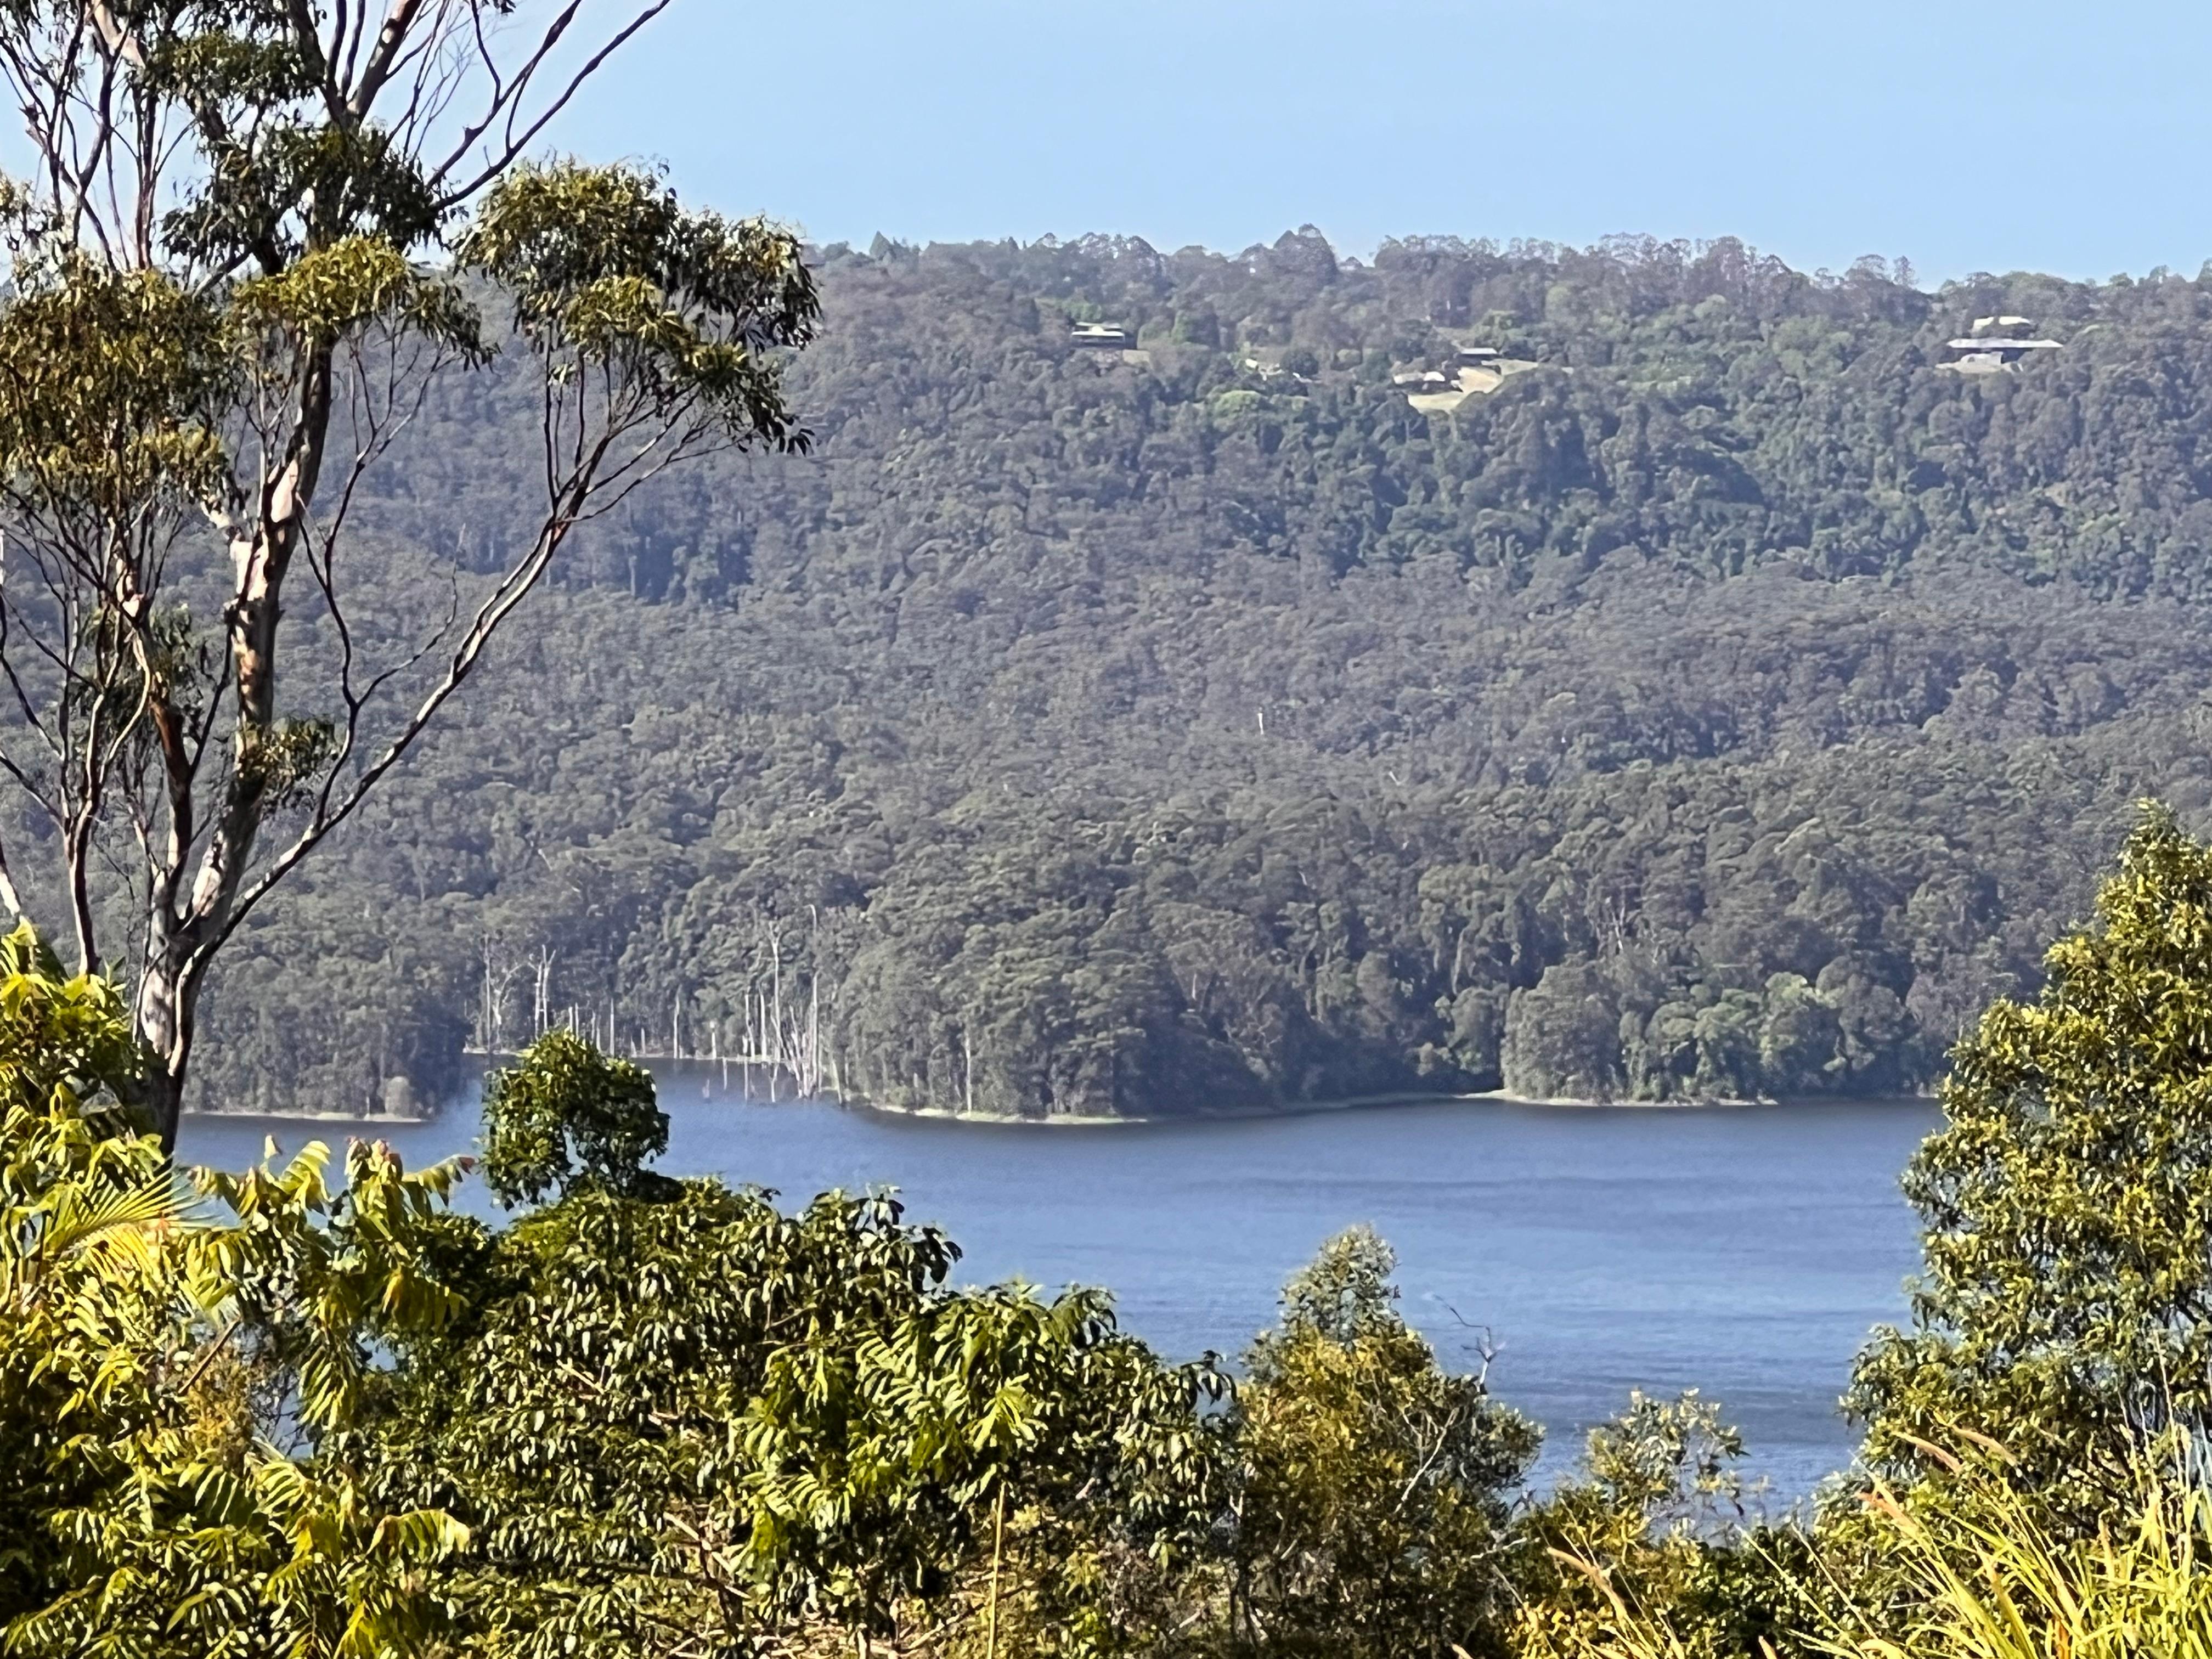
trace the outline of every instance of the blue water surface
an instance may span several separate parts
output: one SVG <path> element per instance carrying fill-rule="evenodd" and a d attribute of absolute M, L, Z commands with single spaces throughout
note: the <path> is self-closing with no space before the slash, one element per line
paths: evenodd
<path fill-rule="evenodd" d="M 1835 1410 L 1853 1356 L 1874 1324 L 1905 1316 L 1902 1282 L 1916 1264 L 1915 1234 L 1896 1176 L 1936 1115 L 1921 1102 L 1870 1102 L 1720 1109 L 1556 1109 L 1455 1101 L 1236 1121 L 1091 1127 L 1000 1126 L 896 1117 L 817 1102 L 761 1103 L 707 1068 L 661 1065 L 662 1099 L 672 1119 L 665 1172 L 761 1183 L 796 1202 L 828 1188 L 899 1187 L 914 1219 L 941 1223 L 963 1246 L 962 1283 L 1020 1277 L 1050 1288 L 1077 1281 L 1111 1287 L 1126 1324 L 1170 1357 L 1237 1353 L 1271 1318 L 1279 1285 L 1334 1231 L 1370 1222 L 1397 1249 L 1407 1310 L 1451 1364 L 1472 1366 L 1488 1346 L 1493 1388 L 1548 1427 L 1547 1468 L 1563 1468 L 1588 1425 L 1620 1410 L 1632 1387 L 1664 1394 L 1694 1386 L 1723 1403 L 1778 1498 L 1799 1496 L 1850 1459 L 1854 1435 Z M 239 1167 L 258 1158 L 265 1134 L 291 1151 L 310 1137 L 340 1142 L 350 1127 L 199 1116 L 187 1121 L 179 1152 L 192 1161 Z M 427 1124 L 374 1129 L 415 1163 L 470 1150 L 478 1126 L 471 1106 Z M 480 1188 L 467 1205 L 489 1214 Z"/>

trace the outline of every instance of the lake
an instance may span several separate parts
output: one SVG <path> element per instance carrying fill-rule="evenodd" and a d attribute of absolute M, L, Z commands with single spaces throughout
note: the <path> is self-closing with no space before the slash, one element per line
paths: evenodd
<path fill-rule="evenodd" d="M 1869 1327 L 1905 1316 L 1902 1282 L 1917 1263 L 1912 1218 L 1898 1192 L 1897 1174 L 1936 1116 L 1925 1103 L 1874 1102 L 1723 1109 L 1556 1109 L 1457 1101 L 1211 1122 L 1043 1127 L 902 1118 L 823 1103 L 749 1102 L 701 1067 L 657 1066 L 672 1134 L 663 1171 L 758 1183 L 798 1201 L 830 1187 L 898 1186 L 913 1219 L 941 1223 L 964 1248 L 961 1283 L 1019 1276 L 1051 1288 L 1075 1281 L 1112 1287 L 1125 1324 L 1171 1357 L 1237 1352 L 1271 1319 L 1279 1284 L 1334 1231 L 1368 1221 L 1398 1249 L 1406 1310 L 1450 1363 L 1471 1366 L 1487 1341 L 1496 1392 L 1548 1426 L 1547 1467 L 1561 1468 L 1589 1425 L 1618 1411 L 1632 1387 L 1664 1394 L 1694 1386 L 1723 1403 L 1778 1496 L 1796 1497 L 1849 1461 L 1854 1439 L 1834 1405 Z M 179 1151 L 188 1160 L 236 1166 L 254 1161 L 267 1133 L 289 1151 L 312 1137 L 341 1140 L 350 1126 L 188 1118 Z M 428 1124 L 381 1129 L 413 1164 L 468 1150 L 477 1125 L 471 1108 Z"/>

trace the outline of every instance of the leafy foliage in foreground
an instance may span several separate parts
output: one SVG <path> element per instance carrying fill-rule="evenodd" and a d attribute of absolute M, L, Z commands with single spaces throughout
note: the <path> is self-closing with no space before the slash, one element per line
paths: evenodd
<path fill-rule="evenodd" d="M 1996 1002 L 1958 1050 L 1942 1091 L 1945 1125 L 1915 1157 L 1905 1184 L 1925 1224 L 1927 1267 L 1915 1291 L 1916 1328 L 1884 1334 L 1859 1361 L 1852 1404 L 1871 1423 L 1867 1454 L 1878 1468 L 1924 1468 L 1924 1444 L 1946 1443 L 1956 1424 L 1997 1439 L 2021 1461 L 2024 1476 L 2059 1492 L 2138 1438 L 2172 1424 L 2198 1437 L 2212 1431 L 2212 849 L 2185 835 L 2168 812 L 2153 809 L 2126 843 L 2118 872 L 2099 893 L 2096 926 L 2052 945 L 2045 989 L 2034 1003 Z"/>
<path fill-rule="evenodd" d="M 1786 1647 L 1824 1599 L 1815 1591 L 1820 1571 L 1809 1539 L 1793 1525 L 1746 1522 L 1752 1494 L 1734 1466 L 1744 1446 L 1714 1405 L 1692 1393 L 1668 1401 L 1638 1394 L 1619 1418 L 1590 1431 L 1578 1471 L 1529 1508 L 1522 1529 L 1518 1607 L 1512 1633 L 1516 1651 L 1533 1659 L 1571 1659 L 1650 1637 L 1664 1620 L 1664 1652 L 1686 1659 L 1762 1653 L 1760 1644 Z"/>
<path fill-rule="evenodd" d="M 1490 1398 L 1481 1376 L 1449 1376 L 1397 1310 L 1392 1252 L 1370 1231 L 1359 1228 L 1332 1240 L 1284 1291 L 1282 1323 L 1255 1345 L 1237 1408 L 1240 1482 L 1236 1620 L 1249 1638 L 1276 1651 L 1370 1656 L 1492 1647 L 1508 1592 L 1508 1497 L 1525 1478 L 1541 1437 L 1534 1425 Z"/>
<path fill-rule="evenodd" d="M 444 1209 L 456 1169 L 407 1176 L 382 1148 L 353 1146 L 343 1193 L 326 1188 L 319 1147 L 282 1168 L 194 1177 L 195 1198 L 112 1101 L 127 1026 L 104 982 L 64 977 L 27 932 L 7 942 L 0 1006 L 0 1613 L 11 1652 L 291 1659 L 799 1658 L 877 1644 L 921 1659 L 2015 1659 L 2203 1653 L 2212 1622 L 2203 1404 L 2176 1368 L 2191 1353 L 2204 1253 L 2187 1229 L 2212 852 L 2154 811 L 2129 842 L 2094 929 L 2059 943 L 2039 1004 L 1993 1007 L 1944 1095 L 1950 1122 L 1923 1148 L 1910 1181 L 1930 1214 L 1919 1328 L 1876 1334 L 1858 1370 L 1869 1464 L 1798 1516 L 1759 1517 L 1733 1469 L 1741 1443 L 1708 1402 L 1644 1399 L 1590 1435 L 1579 1470 L 1546 1492 L 1528 1484 L 1539 1432 L 1471 1375 L 1451 1375 L 1399 1313 L 1389 1250 L 1365 1229 L 1339 1236 L 1293 1280 L 1235 1387 L 1209 1361 L 1171 1367 L 1117 1328 L 1102 1293 L 949 1286 L 957 1250 L 887 1199 L 825 1194 L 796 1213 L 717 1182 L 581 1177 L 499 1231 Z M 567 1148 L 611 1121 L 643 1122 L 634 1074 L 570 1037 L 525 1055 L 517 1073 L 562 1085 L 495 1092 L 489 1137 Z"/>
<path fill-rule="evenodd" d="M 451 1296 L 424 1265 L 422 1227 L 459 1173 L 452 1165 L 408 1176 L 387 1152 L 356 1143 L 340 1194 L 326 1187 L 319 1147 L 284 1166 L 182 1184 L 154 1138 L 131 1133 L 114 1096 L 137 1054 L 118 996 L 101 980 L 64 977 L 26 927 L 9 939 L 0 979 L 0 1626 L 10 1653 L 40 1656 L 225 1655 L 362 1659 L 415 1646 L 444 1623 L 445 1604 L 424 1590 L 422 1569 L 465 1545 L 465 1531 L 435 1510 L 374 1509 L 348 1468 L 311 1455 L 314 1442 L 349 1423 L 360 1407 L 373 1347 L 434 1327 L 451 1312 Z"/>
<path fill-rule="evenodd" d="M 55 1091 L 40 1113 L 9 1109 L 9 1297 L 4 1413 L 9 1639 L 25 1654 L 751 1654 L 841 1630 L 955 1650 L 981 1628 L 988 1649 L 1074 1655 L 1161 1651 L 1192 1641 L 1319 1651 L 1355 1638 L 1379 1655 L 1455 1638 L 1495 1647 L 1510 1492 L 1534 1449 L 1534 1428 L 1489 1401 L 1480 1377 L 1448 1377 L 1393 1309 L 1388 1252 L 1370 1235 L 1347 1235 L 1286 1291 L 1284 1324 L 1255 1350 L 1254 1384 L 1231 1410 L 1212 1364 L 1168 1367 L 1116 1328 L 1100 1293 L 945 1288 L 957 1250 L 885 1200 L 828 1195 L 787 1216 L 765 1195 L 701 1181 L 638 1188 L 587 1178 L 497 1233 L 441 1207 L 455 1168 L 407 1176 L 385 1150 L 354 1144 L 343 1194 L 325 1189 L 319 1147 L 281 1170 L 198 1176 L 195 1206 L 149 1138 L 104 1132 L 64 1078 L 128 1030 L 103 983 L 61 980 L 43 957 L 0 994 L 28 1024 L 19 1079 Z M 562 1092 L 495 1096 L 490 1138 L 516 1132 L 505 1109 L 557 1139 L 601 1119 L 629 1092 L 626 1069 L 561 1046 L 521 1069 L 576 1060 Z"/>
<path fill-rule="evenodd" d="M 580 1180 L 619 1194 L 634 1195 L 647 1184 L 647 1164 L 666 1150 L 669 1119 L 658 1107 L 651 1074 L 634 1063 L 605 1056 L 571 1032 L 556 1030 L 539 1039 L 514 1067 L 492 1072 L 484 1081 L 486 1139 L 482 1171 L 489 1187 L 502 1204 L 536 1203 Z"/>

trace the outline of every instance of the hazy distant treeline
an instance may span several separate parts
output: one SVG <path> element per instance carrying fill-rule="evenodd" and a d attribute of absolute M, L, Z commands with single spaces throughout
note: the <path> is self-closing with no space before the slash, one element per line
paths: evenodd
<path fill-rule="evenodd" d="M 2157 792 L 2194 815 L 2212 799 L 2203 708 L 2212 647 L 2197 609 L 2212 580 L 2212 286 L 2168 276 L 2094 286 L 2022 275 L 1920 292 L 1879 262 L 1809 277 L 1729 243 L 1561 248 L 1415 240 L 1345 262 L 1310 231 L 1234 258 L 1118 241 L 819 251 L 829 322 L 792 383 L 818 439 L 811 459 L 734 461 L 672 480 L 593 532 L 404 781 L 265 915 L 226 976 L 262 994 L 214 1002 L 203 1106 L 405 1106 L 451 1087 L 470 1041 L 509 1046 L 570 1011 L 620 1044 L 725 1052 L 771 1042 L 880 1101 L 1022 1114 L 1187 1111 L 1424 1086 L 1679 1097 L 1913 1088 L 1989 995 L 2034 981 L 2043 942 L 2078 914 L 2131 798 Z M 520 388 L 489 383 L 428 410 L 368 505 L 392 592 L 411 595 L 411 547 L 491 557 L 524 518 Z M 1538 366 L 1447 412 L 1418 413 L 1392 380 L 1475 344 Z M 1991 313 L 2026 314 L 2065 349 L 2003 374 L 1953 373 L 1943 343 Z M 1077 349 L 1076 322 L 1127 328 L 1141 356 Z"/>

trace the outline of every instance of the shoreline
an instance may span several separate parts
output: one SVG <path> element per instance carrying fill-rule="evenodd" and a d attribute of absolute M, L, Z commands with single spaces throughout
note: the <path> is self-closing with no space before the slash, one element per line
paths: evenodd
<path fill-rule="evenodd" d="M 1179 1114 L 1030 1115 L 963 1111 L 949 1108 L 896 1106 L 860 1098 L 823 1097 L 820 1103 L 860 1113 L 924 1121 L 998 1127 L 1089 1128 L 1248 1121 L 1401 1106 L 1472 1104 L 1566 1111 L 1629 1110 L 1641 1112 L 1778 1109 L 1829 1103 L 1827 1097 L 1815 1096 L 1773 1100 L 1729 1097 L 1689 1100 L 1634 1100 L 1523 1096 L 1501 1090 L 1465 1092 L 1395 1091 L 1370 1095 Z M 444 1113 L 416 1117 L 364 1116 L 333 1112 L 186 1112 L 187 1119 L 413 1127 L 435 1122 Z M 1900 1104 L 1933 1103 L 1932 1094 L 1869 1097 Z M 780 1103 L 750 1102 L 762 1105 L 811 1103 L 794 1100 Z"/>
<path fill-rule="evenodd" d="M 419 1116 L 367 1115 L 331 1111 L 230 1111 L 186 1110 L 180 1115 L 185 1121 L 337 1123 L 368 1127 L 388 1126 L 398 1127 L 420 1127 L 438 1121 L 443 1112 Z"/>
<path fill-rule="evenodd" d="M 849 1109 L 886 1116 L 934 1121 L 1010 1127 L 1086 1127 L 1170 1125 L 1259 1121 L 1397 1106 L 1459 1104 L 1480 1104 L 1577 1111 L 1620 1109 L 1646 1111 L 1744 1109 L 1808 1103 L 1733 1098 L 1659 1101 L 1602 1100 L 1516 1095 L 1502 1091 L 1463 1092 L 1395 1091 L 1372 1095 L 1180 1114 L 1029 1115 L 962 1111 L 946 1108 L 897 1106 L 857 1099 L 834 1103 Z"/>

